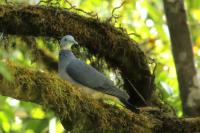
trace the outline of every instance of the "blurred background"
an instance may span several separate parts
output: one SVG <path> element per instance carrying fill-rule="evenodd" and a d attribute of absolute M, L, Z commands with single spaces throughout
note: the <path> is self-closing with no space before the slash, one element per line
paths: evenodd
<path fill-rule="evenodd" d="M 98 13 L 98 18 L 104 22 L 112 17 L 111 22 L 117 27 L 123 28 L 130 36 L 134 40 L 138 43 L 138 45 L 145 53 L 148 58 L 157 64 L 155 75 L 155 83 L 160 95 L 161 99 L 174 108 L 177 115 L 182 117 L 181 102 L 179 96 L 178 84 L 173 60 L 171 50 L 169 33 L 164 12 L 162 0 L 126 0 L 125 2 L 120 0 L 42 0 L 44 1 L 36 0 L 0 0 L 0 4 L 15 4 L 20 6 L 33 5 L 53 6 L 55 7 L 68 8 L 72 5 L 76 8 L 81 9 L 88 13 L 79 12 L 74 10 L 70 10 L 85 16 L 96 16 Z M 8 133 L 12 132 L 17 133 L 44 133 L 48 132 L 53 133 L 62 133 L 64 130 L 55 114 L 49 110 L 45 110 L 38 105 L 31 103 L 16 100 L 8 97 L 0 96 L 0 133 Z M 12 76 L 7 69 L 3 61 L 8 60 L 28 67 L 32 69 L 39 69 L 43 70 L 46 69 L 42 62 L 38 57 L 38 50 L 41 50 L 57 60 L 58 56 L 58 41 L 52 38 L 38 37 L 39 38 L 6 35 L 0 32 L 0 73 L 8 80 L 12 80 Z M 185 0 L 185 6 L 188 17 L 188 22 L 191 32 L 193 44 L 193 50 L 195 58 L 195 63 L 198 72 L 200 65 L 200 30 L 198 30 L 200 26 L 200 0 Z M 84 56 L 79 57 L 87 62 L 92 63 L 97 67 L 103 71 L 119 86 L 120 79 L 117 75 L 117 72 L 112 72 L 106 68 L 106 66 L 103 61 L 96 63 L 94 58 L 87 54 L 87 50 L 83 48 L 79 48 L 77 55 L 82 52 Z"/>

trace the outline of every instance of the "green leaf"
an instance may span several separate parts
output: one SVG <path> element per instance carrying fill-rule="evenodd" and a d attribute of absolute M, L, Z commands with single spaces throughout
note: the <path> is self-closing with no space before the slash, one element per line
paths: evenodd
<path fill-rule="evenodd" d="M 11 81 L 13 80 L 13 77 L 9 70 L 7 68 L 4 62 L 0 61 L 0 75 L 2 75 L 6 80 Z"/>

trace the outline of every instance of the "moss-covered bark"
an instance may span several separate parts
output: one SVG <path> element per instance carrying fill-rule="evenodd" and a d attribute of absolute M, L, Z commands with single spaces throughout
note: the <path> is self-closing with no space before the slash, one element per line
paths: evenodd
<path fill-rule="evenodd" d="M 13 65 L 14 64 L 8 64 L 8 67 L 14 76 L 14 81 L 12 82 L 7 81 L 0 76 L 0 95 L 9 96 L 21 100 L 33 102 L 41 105 L 45 108 L 49 108 L 53 110 L 61 120 L 63 125 L 66 129 L 76 133 L 92 132 L 96 133 L 100 132 L 101 133 L 121 133 L 144 132 L 146 133 L 151 132 L 193 132 L 200 131 L 200 118 L 195 118 L 179 119 L 170 115 L 168 111 L 164 109 L 150 108 L 141 108 L 139 114 L 135 113 L 123 108 L 119 108 L 111 105 L 108 105 L 98 100 L 91 99 L 82 93 L 78 92 L 79 89 L 69 83 L 62 80 L 54 74 L 45 72 L 30 70 L 26 68 Z"/>
<path fill-rule="evenodd" d="M 74 87 L 68 83 L 63 81 L 59 78 L 56 75 L 44 72 L 29 70 L 25 68 L 12 65 L 8 66 L 14 75 L 14 82 L 9 82 L 3 79 L 0 80 L 0 94 L 3 95 L 26 101 L 34 102 L 40 104 L 46 108 L 50 108 L 54 110 L 59 117 L 60 117 L 63 124 L 66 129 L 72 129 L 76 132 L 86 132 L 90 131 L 95 132 L 117 132 L 115 131 L 124 132 L 132 131 L 136 130 L 141 131 L 146 131 L 150 130 L 151 126 L 147 124 L 148 118 L 142 117 L 141 118 L 137 115 L 128 110 L 110 106 L 102 103 L 102 102 L 86 97 L 79 92 L 78 92 L 76 87 Z"/>
<path fill-rule="evenodd" d="M 26 68 L 8 64 L 10 70 L 14 76 L 14 81 L 10 82 L 3 79 L 0 74 L 0 95 L 9 96 L 21 100 L 33 102 L 42 105 L 43 107 L 52 109 L 61 120 L 63 125 L 66 129 L 76 133 L 91 132 L 97 133 L 108 132 L 120 133 L 139 132 L 196 132 L 200 131 L 199 122 L 200 124 L 200 118 L 186 118 L 180 119 L 168 114 L 169 112 L 165 109 L 151 109 L 140 108 L 140 113 L 137 114 L 126 109 L 120 108 L 102 103 L 101 101 L 92 99 L 79 92 L 79 89 L 62 80 L 54 74 L 45 72 L 30 70 Z M 95 19 L 83 17 L 77 14 L 62 9 L 43 7 L 22 7 L 0 6 L 0 31 L 9 34 L 58 37 L 67 34 L 72 34 L 77 38 L 80 44 L 88 48 L 89 52 L 97 55 L 105 59 L 111 67 L 120 69 L 125 82 L 125 87 L 131 94 L 133 103 L 141 104 L 142 103 L 128 83 L 127 79 L 134 84 L 141 94 L 147 99 L 151 96 L 153 82 L 151 80 L 151 75 L 144 54 L 128 36 L 120 30 L 105 22 L 100 22 Z M 54 67 L 56 63 L 54 60 Z"/>
<path fill-rule="evenodd" d="M 40 36 L 49 36 L 57 38 L 67 34 L 72 34 L 78 41 L 81 45 L 87 47 L 90 53 L 97 55 L 102 58 L 104 58 L 111 67 L 120 69 L 125 83 L 124 85 L 131 97 L 131 102 L 134 104 L 138 104 L 140 105 L 144 103 L 135 92 L 129 81 L 133 84 L 146 100 L 150 98 L 153 88 L 153 83 L 152 79 L 146 59 L 144 54 L 138 47 L 135 42 L 128 37 L 128 35 L 121 30 L 116 28 L 109 23 L 105 22 L 101 22 L 96 19 L 84 17 L 77 14 L 67 11 L 67 9 L 61 9 L 49 7 L 38 7 L 32 6 L 24 7 L 0 6 L 0 31 L 9 34 L 25 35 Z"/>

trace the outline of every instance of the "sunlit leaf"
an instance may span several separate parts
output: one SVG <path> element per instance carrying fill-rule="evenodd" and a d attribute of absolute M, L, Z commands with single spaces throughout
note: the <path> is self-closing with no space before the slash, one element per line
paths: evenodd
<path fill-rule="evenodd" d="M 10 72 L 7 68 L 4 62 L 0 61 L 0 77 L 2 75 L 6 80 L 11 81 L 13 80 L 12 74 Z"/>

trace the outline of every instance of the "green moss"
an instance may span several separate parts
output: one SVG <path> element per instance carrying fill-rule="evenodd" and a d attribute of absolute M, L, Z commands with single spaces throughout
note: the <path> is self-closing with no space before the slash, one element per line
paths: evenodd
<path fill-rule="evenodd" d="M 180 129 L 180 125 L 185 128 L 180 131 L 198 131 L 199 127 L 199 119 L 192 120 L 190 119 L 178 119 L 164 111 L 166 111 L 164 107 L 163 111 L 161 108 L 150 107 L 149 109 L 140 109 L 140 113 L 136 114 L 124 108 L 118 108 L 118 107 L 103 103 L 102 101 L 93 99 L 84 94 L 79 91 L 79 89 L 67 82 L 60 79 L 56 74 L 32 70 L 22 67 L 11 64 L 8 63 L 9 68 L 12 72 L 15 78 L 15 81 L 9 82 L 3 79 L 0 80 L 0 93 L 3 95 L 8 96 L 22 100 L 33 102 L 40 104 L 46 109 L 52 109 L 60 119 L 65 129 L 75 133 L 81 132 L 82 133 L 87 133 L 89 132 L 94 133 L 98 132 L 105 133 L 109 132 L 113 133 L 118 132 L 122 133 L 133 132 L 142 132 L 163 131 L 163 129 L 169 131 L 175 131 L 176 129 Z"/>
<path fill-rule="evenodd" d="M 0 16 L 1 20 L 0 27 L 3 31 L 7 31 L 7 33 L 16 34 L 26 35 L 41 36 L 49 36 L 57 38 L 62 36 L 66 34 L 72 34 L 79 42 L 83 46 L 87 48 L 90 54 L 94 54 L 100 58 L 105 59 L 109 66 L 115 69 L 119 69 L 121 71 L 124 82 L 124 87 L 129 93 L 131 97 L 131 103 L 139 105 L 143 105 L 144 103 L 141 99 L 135 92 L 132 88 L 127 79 L 132 83 L 146 100 L 149 100 L 154 87 L 154 83 L 148 65 L 146 57 L 134 41 L 130 39 L 126 32 L 120 28 L 116 28 L 111 24 L 106 21 L 101 21 L 98 19 L 90 17 L 85 17 L 62 9 L 45 7 L 38 7 L 30 6 L 22 8 L 15 7 L 1 6 L 0 10 L 5 10 L 6 14 Z"/>

